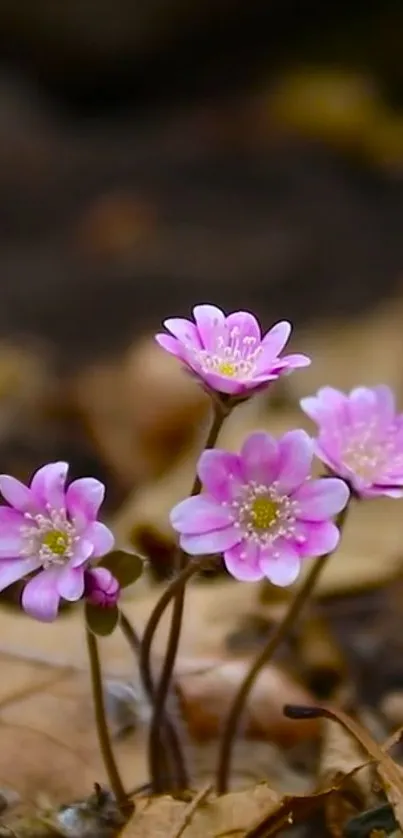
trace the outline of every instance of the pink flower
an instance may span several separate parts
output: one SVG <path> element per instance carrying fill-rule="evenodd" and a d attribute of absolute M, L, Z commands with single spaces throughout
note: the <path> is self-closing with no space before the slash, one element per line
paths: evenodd
<path fill-rule="evenodd" d="M 34 571 L 39 571 L 26 583 L 22 596 L 22 605 L 26 612 L 35 618 L 44 621 L 53 621 L 57 615 L 60 598 L 70 601 L 78 601 L 84 595 L 84 569 L 90 560 L 104 555 L 110 551 L 114 543 L 113 535 L 105 525 L 96 520 L 99 509 L 104 497 L 105 487 L 96 479 L 84 478 L 73 481 L 66 490 L 65 485 L 69 464 L 57 461 L 41 468 L 34 474 L 29 488 L 8 474 L 0 476 L 0 491 L 10 506 L 0 506 L 0 591 Z"/>
<path fill-rule="evenodd" d="M 336 478 L 309 479 L 313 453 L 313 441 L 302 429 L 287 433 L 278 441 L 265 432 L 252 433 L 245 441 L 239 455 L 220 450 L 204 450 L 198 464 L 198 474 L 203 486 L 203 492 L 198 496 L 188 498 L 177 505 L 171 512 L 171 524 L 180 534 L 180 546 L 191 555 L 223 553 L 227 570 L 238 580 L 259 580 L 265 576 L 274 584 L 284 586 L 292 583 L 298 576 L 302 559 L 321 555 L 333 551 L 339 540 L 339 529 L 329 520 L 346 506 L 349 495 L 347 484 Z"/>
<path fill-rule="evenodd" d="M 287 321 L 279 322 L 262 337 L 259 323 L 250 312 L 236 312 L 227 316 L 217 307 L 210 305 L 198 305 L 193 310 L 195 322 L 181 318 L 173 318 L 165 321 L 164 326 L 171 334 L 157 334 L 156 339 L 160 346 L 177 357 L 211 389 L 226 394 L 239 396 L 261 387 L 276 379 L 282 374 L 310 364 L 310 359 L 303 354 L 293 354 L 280 358 L 279 354 L 287 343 L 292 327 Z"/>
<path fill-rule="evenodd" d="M 106 608 L 112 608 L 117 604 L 120 593 L 120 586 L 118 581 L 107 568 L 101 567 L 96 567 L 85 571 L 85 597 L 90 604 Z"/>
<path fill-rule="evenodd" d="M 357 494 L 363 497 L 386 495 L 396 498 L 403 497 L 403 414 L 396 415 L 394 396 L 389 387 L 381 385 L 373 388 L 360 387 L 352 390 L 348 395 L 330 387 L 325 387 L 319 390 L 316 396 L 302 399 L 301 406 L 305 413 L 318 424 L 319 434 L 316 443 L 316 454 L 333 472 L 346 479 Z"/>

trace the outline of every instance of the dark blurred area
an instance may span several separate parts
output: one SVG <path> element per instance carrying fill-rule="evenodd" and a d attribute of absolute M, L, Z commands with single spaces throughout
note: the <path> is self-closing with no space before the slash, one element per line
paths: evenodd
<path fill-rule="evenodd" d="M 399 293 L 403 255 L 403 67 L 401 60 L 403 8 L 399 2 L 291 2 L 276 0 L 69 0 L 3 0 L 0 6 L 0 280 L 1 284 L 0 333 L 5 348 L 0 358 L 0 394 L 4 393 L 0 454 L 4 467 L 26 472 L 49 458 L 70 458 L 75 474 L 91 471 L 109 479 L 113 506 L 137 480 L 134 470 L 123 477 L 112 456 L 104 456 L 106 416 L 114 423 L 122 460 L 135 456 L 124 445 L 121 429 L 126 409 L 138 450 L 145 424 L 167 432 L 164 444 L 171 456 L 187 441 L 187 426 L 197 419 L 198 398 L 179 419 L 166 401 L 138 427 L 143 399 L 125 409 L 121 394 L 127 394 L 132 360 L 136 370 L 132 393 L 143 393 L 135 358 L 136 345 L 168 315 L 187 312 L 194 302 L 213 301 L 227 308 L 255 309 L 266 327 L 277 318 L 290 318 L 298 329 L 314 328 L 325 320 L 351 320 Z M 102 395 L 92 414 L 88 409 L 87 369 L 103 369 L 94 385 Z M 160 459 L 139 470 L 138 480 L 151 477 L 170 462 Z"/>

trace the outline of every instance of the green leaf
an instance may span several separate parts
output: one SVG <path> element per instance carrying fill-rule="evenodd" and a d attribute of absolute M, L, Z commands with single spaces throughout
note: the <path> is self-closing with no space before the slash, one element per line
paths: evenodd
<path fill-rule="evenodd" d="M 99 566 L 106 568 L 113 574 L 118 581 L 121 587 L 124 588 L 135 582 L 141 575 L 143 571 L 144 563 L 142 559 L 137 554 L 128 552 L 121 550 L 113 550 L 99 562 Z"/>
<path fill-rule="evenodd" d="M 107 608 L 94 605 L 86 602 L 85 607 L 85 617 L 87 626 L 93 634 L 101 636 L 108 636 L 113 632 L 118 622 L 119 616 L 119 611 L 117 607 Z"/>

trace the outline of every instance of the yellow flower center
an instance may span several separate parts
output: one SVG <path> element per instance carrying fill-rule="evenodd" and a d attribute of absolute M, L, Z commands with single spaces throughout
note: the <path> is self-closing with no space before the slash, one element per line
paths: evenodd
<path fill-rule="evenodd" d="M 261 530 L 266 530 L 270 528 L 273 523 L 277 520 L 279 507 L 278 504 L 266 497 L 257 497 L 252 502 L 250 512 L 251 519 L 255 528 Z"/>
<path fill-rule="evenodd" d="M 233 377 L 237 375 L 237 368 L 235 364 L 228 361 L 222 361 L 217 365 L 218 372 L 225 376 L 229 377 Z"/>
<path fill-rule="evenodd" d="M 47 547 L 53 554 L 58 555 L 64 555 L 69 545 L 69 539 L 67 533 L 60 530 L 49 530 L 42 538 L 42 542 L 43 546 Z"/>

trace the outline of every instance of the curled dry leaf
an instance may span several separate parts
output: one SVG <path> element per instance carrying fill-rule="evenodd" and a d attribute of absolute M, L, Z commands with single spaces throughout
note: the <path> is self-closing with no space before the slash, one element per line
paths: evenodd
<path fill-rule="evenodd" d="M 328 829 L 333 838 L 341 838 L 344 833 L 344 826 L 356 812 L 370 805 L 374 798 L 372 787 L 373 775 L 373 767 L 368 764 L 363 766 L 363 757 L 362 748 L 352 736 L 343 728 L 326 719 L 323 723 L 323 729 L 321 753 L 319 768 L 318 785 L 319 789 L 326 788 L 345 777 L 342 787 L 328 796 L 324 803 L 325 817 Z"/>
<path fill-rule="evenodd" d="M 203 660 L 198 661 L 198 672 L 178 672 L 178 684 L 184 717 L 192 736 L 197 740 L 215 739 L 220 735 L 224 718 L 237 691 L 250 666 L 250 660 L 214 661 L 209 660 L 205 662 L 205 667 L 203 672 Z M 319 729 L 317 722 L 307 726 L 296 726 L 283 716 L 282 708 L 287 696 L 299 696 L 307 698 L 309 694 L 307 690 L 276 666 L 268 666 L 260 674 L 252 690 L 245 712 L 243 723 L 244 735 L 251 738 L 264 739 L 289 746 L 318 735 Z"/>
<path fill-rule="evenodd" d="M 403 769 L 395 763 L 389 755 L 369 734 L 361 725 L 341 710 L 335 708 L 315 707 L 285 707 L 284 712 L 290 718 L 299 719 L 326 718 L 339 723 L 361 746 L 363 750 L 374 763 L 378 774 L 382 782 L 386 794 L 393 808 L 396 819 L 401 828 L 403 824 Z"/>

